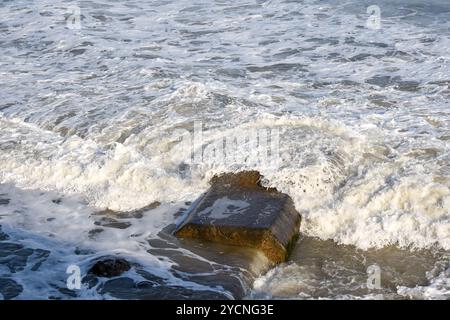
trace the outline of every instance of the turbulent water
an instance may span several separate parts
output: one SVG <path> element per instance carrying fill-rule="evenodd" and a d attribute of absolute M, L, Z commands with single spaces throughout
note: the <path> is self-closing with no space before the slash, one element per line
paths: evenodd
<path fill-rule="evenodd" d="M 200 285 L 180 282 L 167 271 L 173 262 L 159 259 L 148 252 L 148 239 L 155 238 L 161 229 L 175 220 L 174 214 L 208 188 L 208 180 L 216 173 L 249 169 L 259 170 L 265 177 L 264 183 L 290 195 L 303 218 L 301 232 L 306 238 L 300 242 L 291 262 L 280 266 L 257 279 L 250 297 L 311 298 L 400 298 L 446 298 L 450 297 L 450 85 L 450 4 L 447 0 L 341 1 L 284 0 L 210 1 L 27 1 L 0 1 L 0 239 L 10 247 L 0 246 L 0 289 L 3 298 L 69 297 L 64 290 L 67 264 L 75 263 L 84 268 L 90 258 L 116 252 L 132 258 L 167 280 L 195 289 Z M 192 162 L 192 150 L 180 147 L 180 132 L 193 133 L 196 125 L 203 129 L 203 141 L 196 148 L 201 149 L 250 132 L 278 132 L 280 161 L 275 166 L 228 156 L 226 161 Z M 99 221 L 94 213 L 101 210 L 128 211 L 144 207 L 156 201 L 162 203 L 139 219 L 128 218 L 120 225 Z M 376 262 L 387 277 L 387 288 L 376 293 L 361 289 L 366 282 L 366 267 Z M 245 141 L 227 154 L 250 154 L 255 146 Z M 77 293 L 78 297 L 99 297 L 99 292 L 85 288 Z M 371 6 L 377 4 L 381 20 L 373 21 Z M 13 263 L 6 253 L 12 250 L 22 259 Z"/>

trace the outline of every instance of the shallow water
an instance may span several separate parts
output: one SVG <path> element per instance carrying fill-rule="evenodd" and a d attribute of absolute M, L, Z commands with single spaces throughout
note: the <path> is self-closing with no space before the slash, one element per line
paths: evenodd
<path fill-rule="evenodd" d="M 62 273 L 72 260 L 84 267 L 93 256 L 117 252 L 135 259 L 169 281 L 177 281 L 169 271 L 172 261 L 161 261 L 148 252 L 148 238 L 157 237 L 159 231 L 176 220 L 176 213 L 208 188 L 208 179 L 218 172 L 257 169 L 267 178 L 264 183 L 290 195 L 303 218 L 301 232 L 307 237 L 322 239 L 298 245 L 305 250 L 324 250 L 320 255 L 328 256 L 328 246 L 346 245 L 384 268 L 397 270 L 403 262 L 383 262 L 382 253 L 372 255 L 371 250 L 419 250 L 416 276 L 399 275 L 387 285 L 386 297 L 447 298 L 449 286 L 447 255 L 450 245 L 450 88 L 449 38 L 450 12 L 448 1 L 377 1 L 381 14 L 380 28 L 368 27 L 368 1 L 177 1 L 79 1 L 80 19 L 78 26 L 77 9 L 61 1 L 19 1 L 0 2 L 0 186 L 0 224 L 11 239 L 25 247 L 50 251 L 48 266 L 60 261 L 57 268 Z M 351 257 L 339 264 L 325 262 L 327 272 L 296 259 L 257 280 L 255 290 L 257 296 L 332 298 L 377 295 L 344 285 L 354 276 L 359 287 L 368 264 Z M 228 139 L 252 133 L 278 133 L 280 162 L 247 162 L 256 149 L 244 140 L 238 148 L 227 150 L 227 158 L 198 162 L 192 154 Z M 25 288 L 18 298 L 58 294 L 49 283 L 57 282 L 64 287 L 64 275 L 55 276 L 56 269 L 34 275 L 30 261 L 22 272 L 14 272 L 0 264 L 4 286 L 16 287 L 11 280 Z M 141 219 L 131 217 L 119 222 L 102 219 L 93 213 L 107 209 L 123 212 L 144 208 L 158 200 L 162 206 L 144 211 Z M 193 132 L 197 122 L 203 128 L 203 142 L 187 149 L 180 144 L 180 132 L 185 135 Z M 320 282 L 335 271 L 344 277 L 330 278 L 322 292 Z M 77 246 L 93 251 L 82 258 L 74 253 Z M 293 284 L 278 283 L 285 273 L 293 275 Z M 97 296 L 97 291 L 85 289 L 78 295 Z M 311 279 L 301 277 L 305 267 L 313 275 Z M 429 254 L 437 258 L 425 261 L 418 259 Z M 352 266 L 348 275 L 342 270 Z"/>
<path fill-rule="evenodd" d="M 449 253 L 442 250 L 408 250 L 390 246 L 380 249 L 360 250 L 348 245 L 338 245 L 330 240 L 322 240 L 315 238 L 305 237 L 298 242 L 289 262 L 277 267 L 258 279 L 255 284 L 251 297 L 258 298 L 301 299 L 422 299 L 434 298 L 445 299 L 450 298 L 448 291 L 448 282 L 431 285 L 429 281 L 439 276 L 445 277 L 445 271 L 448 265 Z M 374 274 L 380 280 L 378 284 L 371 278 Z"/>

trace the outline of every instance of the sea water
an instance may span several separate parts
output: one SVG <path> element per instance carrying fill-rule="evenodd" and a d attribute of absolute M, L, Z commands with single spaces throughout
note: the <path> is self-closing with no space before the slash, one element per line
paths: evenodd
<path fill-rule="evenodd" d="M 0 219 L 4 255 L 0 255 L 0 280 L 1 294 L 22 298 L 71 298 L 64 290 L 66 266 L 76 264 L 84 274 L 91 258 L 118 253 L 136 261 L 167 281 L 195 289 L 203 286 L 176 278 L 168 271 L 173 262 L 150 255 L 148 239 L 157 238 L 159 230 L 176 221 L 176 213 L 203 194 L 213 174 L 247 169 L 258 170 L 265 176 L 263 184 L 290 195 L 302 217 L 301 238 L 292 260 L 257 278 L 250 298 L 386 298 L 448 298 L 450 293 L 449 254 L 450 248 L 450 4 L 447 0 L 343 1 L 284 0 L 208 1 L 76 1 L 21 0 L 0 2 Z M 194 152 L 221 143 L 231 136 L 277 131 L 276 165 L 245 161 L 256 148 L 244 139 L 237 149 L 226 153 L 244 156 L 206 162 L 195 161 Z M 99 221 L 97 211 L 129 212 L 159 201 L 159 206 L 146 210 L 141 219 L 130 217 L 118 224 Z M 372 264 L 380 267 L 382 289 L 367 290 L 367 270 Z M 180 133 L 193 136 L 195 129 L 201 128 L 203 140 L 192 149 L 180 148 Z M 81 288 L 76 297 L 102 297 L 95 289 Z M 16 258 L 7 258 L 12 251 Z"/>

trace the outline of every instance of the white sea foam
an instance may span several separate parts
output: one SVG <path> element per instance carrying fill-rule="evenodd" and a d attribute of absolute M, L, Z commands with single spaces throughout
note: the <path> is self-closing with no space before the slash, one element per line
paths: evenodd
<path fill-rule="evenodd" d="M 245 169 L 259 169 L 266 178 L 265 183 L 289 194 L 304 217 L 302 231 L 307 234 L 365 248 L 397 244 L 401 246 L 428 247 L 437 244 L 450 250 L 450 227 L 448 213 L 450 195 L 448 177 L 428 174 L 430 169 L 408 157 L 385 147 L 371 146 L 367 138 L 352 136 L 348 129 L 314 119 L 292 120 L 265 119 L 250 126 L 283 126 L 287 132 L 282 150 L 293 154 L 292 159 L 276 171 L 265 168 L 245 168 L 238 163 L 202 168 L 193 168 L 191 177 L 182 177 L 176 163 L 166 162 L 166 157 L 148 157 L 131 146 L 116 144 L 114 148 L 106 150 L 93 141 L 82 139 L 75 136 L 63 138 L 21 122 L 2 119 L 4 145 L 20 140 L 21 144 L 12 151 L 1 154 L 3 166 L 1 174 L 3 182 L 14 182 L 20 186 L 51 190 L 55 189 L 72 194 L 83 194 L 93 206 L 122 210 L 136 209 L 154 201 L 176 201 L 191 200 L 206 189 L 208 179 L 215 173 Z M 211 142 L 227 135 L 230 130 L 208 135 Z M 295 140 L 296 135 L 300 135 L 304 141 Z M 389 159 L 390 153 L 396 156 Z"/>

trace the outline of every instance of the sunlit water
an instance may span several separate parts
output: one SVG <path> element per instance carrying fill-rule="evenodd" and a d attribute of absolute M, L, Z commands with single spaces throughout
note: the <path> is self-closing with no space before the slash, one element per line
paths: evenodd
<path fill-rule="evenodd" d="M 209 178 L 218 172 L 257 169 L 266 177 L 264 183 L 290 195 L 303 218 L 300 232 L 308 238 L 300 242 L 290 263 L 282 265 L 257 279 L 251 297 L 308 298 L 403 298 L 448 298 L 450 285 L 448 253 L 450 249 L 450 51 L 450 4 L 445 0 L 421 1 L 376 1 L 382 15 L 378 25 L 368 21 L 370 1 L 99 1 L 79 1 L 77 9 L 71 2 L 43 1 L 1 1 L 0 8 L 0 209 L 1 241 L 21 246 L 0 251 L 0 287 L 21 287 L 17 297 L 68 297 L 64 290 L 67 264 L 75 263 L 85 268 L 90 258 L 115 252 L 130 257 L 162 277 L 195 289 L 196 284 L 181 282 L 168 272 L 172 261 L 162 261 L 150 253 L 148 240 L 157 237 L 159 230 L 175 221 L 175 213 L 207 189 Z M 278 130 L 280 137 L 279 153 L 281 161 L 277 167 L 237 160 L 192 165 L 190 151 L 179 147 L 179 129 L 193 132 L 195 121 L 203 127 L 203 148 L 231 136 L 257 130 Z M 94 213 L 101 210 L 130 211 L 157 202 L 162 206 L 145 210 L 142 218 L 128 217 L 118 225 L 98 218 Z M 382 290 L 366 290 L 367 268 L 374 263 L 382 269 Z M 8 252 L 14 249 L 27 258 L 8 264 Z M 99 297 L 98 291 L 85 289 L 76 294 L 83 297 Z M 236 153 L 251 150 L 252 146 L 243 144 Z"/>

